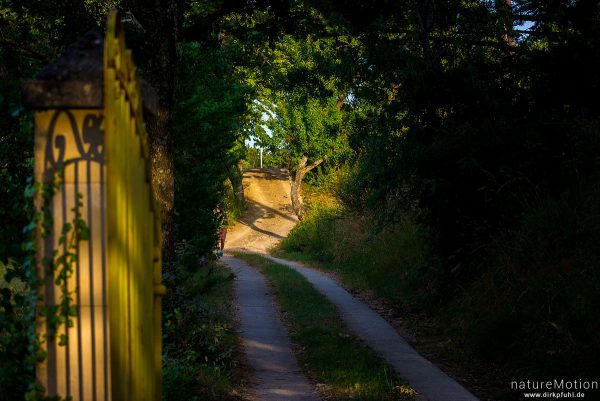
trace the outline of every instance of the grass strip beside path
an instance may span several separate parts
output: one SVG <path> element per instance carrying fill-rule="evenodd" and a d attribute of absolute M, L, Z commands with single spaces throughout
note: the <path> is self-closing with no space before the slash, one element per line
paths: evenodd
<path fill-rule="evenodd" d="M 285 323 L 288 328 L 292 342 L 296 344 L 299 351 L 298 359 L 306 374 L 318 382 L 318 390 L 326 400 L 353 400 L 376 401 L 409 400 L 414 398 L 414 392 L 401 377 L 396 374 L 391 367 L 381 360 L 373 351 L 366 347 L 348 331 L 333 305 L 319 293 L 297 272 L 285 266 L 277 264 L 257 255 L 236 253 L 236 257 L 244 260 L 256 268 L 266 276 L 272 287 L 283 312 Z"/>

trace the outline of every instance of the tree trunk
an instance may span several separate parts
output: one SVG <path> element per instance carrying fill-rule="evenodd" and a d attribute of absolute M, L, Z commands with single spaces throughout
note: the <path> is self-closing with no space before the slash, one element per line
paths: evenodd
<path fill-rule="evenodd" d="M 229 166 L 226 162 L 223 162 L 227 172 L 227 176 L 232 186 L 234 194 L 240 205 L 244 205 L 245 201 L 243 187 L 243 171 L 242 167 L 243 163 L 243 160 L 239 160 L 233 167 Z"/>
<path fill-rule="evenodd" d="M 300 221 L 305 214 L 306 211 L 303 203 L 301 191 L 301 185 L 306 173 L 310 171 L 323 162 L 322 158 L 311 164 L 307 164 L 308 160 L 308 156 L 303 154 L 298 164 L 294 169 L 290 170 L 290 175 L 289 177 L 291 190 L 290 193 L 292 208 Z"/>
<path fill-rule="evenodd" d="M 158 114 L 146 122 L 149 135 L 152 164 L 152 178 L 155 195 L 161 209 L 163 242 L 162 247 L 163 267 L 168 268 L 174 260 L 175 255 L 173 222 L 174 212 L 174 172 L 173 157 L 172 110 L 174 87 L 174 74 L 176 58 L 177 24 L 176 26 L 177 9 L 175 0 L 159 0 L 152 2 L 148 2 L 140 0 L 128 0 L 128 4 L 134 16 L 140 23 L 146 32 L 144 46 L 145 53 L 149 56 L 149 68 L 144 71 L 144 76 L 157 91 L 159 98 Z"/>
<path fill-rule="evenodd" d="M 234 187 L 233 185 L 234 192 L 239 201 L 244 205 L 245 201 L 243 186 L 243 160 L 239 160 L 235 166 L 236 176 L 236 181 Z"/>
<path fill-rule="evenodd" d="M 512 52 L 516 44 L 515 42 L 513 28 L 513 14 L 512 12 L 513 4 L 512 0 L 501 0 L 499 5 L 497 7 L 502 16 L 503 32 L 501 36 L 502 40 L 510 50 Z"/>
<path fill-rule="evenodd" d="M 162 245 L 163 264 L 165 267 L 171 264 L 174 260 L 174 233 L 173 229 L 174 207 L 174 183 L 173 144 L 172 138 L 170 135 L 170 125 L 171 117 L 170 110 L 163 107 L 159 107 L 157 118 L 151 120 L 147 126 L 150 139 L 150 147 L 152 162 L 152 181 L 155 195 L 161 211 L 162 233 L 163 238 Z"/>
<path fill-rule="evenodd" d="M 301 184 L 305 174 L 302 169 L 298 169 L 298 170 L 294 172 L 290 172 L 290 183 L 291 189 L 290 194 L 291 198 L 292 208 L 294 212 L 297 216 L 300 221 L 304 217 L 305 211 L 301 194 Z"/>

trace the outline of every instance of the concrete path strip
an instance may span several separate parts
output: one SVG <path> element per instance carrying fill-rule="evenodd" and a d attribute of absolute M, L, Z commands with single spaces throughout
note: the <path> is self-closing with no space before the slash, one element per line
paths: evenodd
<path fill-rule="evenodd" d="M 243 261 L 227 255 L 220 259 L 229 266 L 236 276 L 235 285 L 235 292 L 237 299 L 241 324 L 241 337 L 248 361 L 255 372 L 254 378 L 255 384 L 254 392 L 260 401 L 321 401 L 311 384 L 301 371 L 292 350 L 290 341 L 276 309 L 264 279 L 256 270 Z"/>
<path fill-rule="evenodd" d="M 479 401 L 475 396 L 429 361 L 417 353 L 396 331 L 392 326 L 363 302 L 358 300 L 333 280 L 322 273 L 297 263 L 263 254 L 267 258 L 275 262 L 292 268 L 304 276 L 312 285 L 335 305 L 347 324 L 349 329 L 364 341 L 378 353 L 401 375 L 408 380 L 412 387 L 429 401 Z"/>

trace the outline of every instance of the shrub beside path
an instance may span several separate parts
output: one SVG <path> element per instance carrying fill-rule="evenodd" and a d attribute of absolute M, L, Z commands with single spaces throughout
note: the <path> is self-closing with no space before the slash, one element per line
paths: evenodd
<path fill-rule="evenodd" d="M 267 251 L 285 237 L 297 221 L 289 206 L 287 178 L 285 171 L 264 169 L 245 172 L 244 183 L 245 193 L 250 206 L 248 216 L 230 230 L 226 249 L 258 253 L 278 263 L 291 267 L 301 274 L 336 306 L 349 329 L 377 352 L 404 377 L 419 394 L 418 400 L 441 401 L 479 401 L 470 392 L 416 352 L 383 318 L 364 303 L 356 299 L 332 279 L 321 273 L 304 265 L 270 256 Z M 222 260 L 231 267 L 236 275 L 236 288 L 244 346 L 250 365 L 255 369 L 257 385 L 255 391 L 260 401 L 320 400 L 306 378 L 302 376 L 291 350 L 289 341 L 262 276 L 246 263 L 228 255 Z"/>

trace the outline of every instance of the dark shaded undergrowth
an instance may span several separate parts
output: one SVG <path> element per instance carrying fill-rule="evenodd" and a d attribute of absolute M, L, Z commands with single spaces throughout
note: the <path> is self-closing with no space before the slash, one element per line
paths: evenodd
<path fill-rule="evenodd" d="M 180 265 L 176 270 L 176 275 L 165 280 L 170 290 L 163 304 L 163 371 L 164 381 L 163 400 L 234 400 L 239 399 L 235 390 L 240 380 L 236 377 L 238 340 L 234 330 L 231 303 L 233 276 L 229 269 L 216 262 L 209 262 L 200 268 L 197 263 L 192 266 Z"/>

